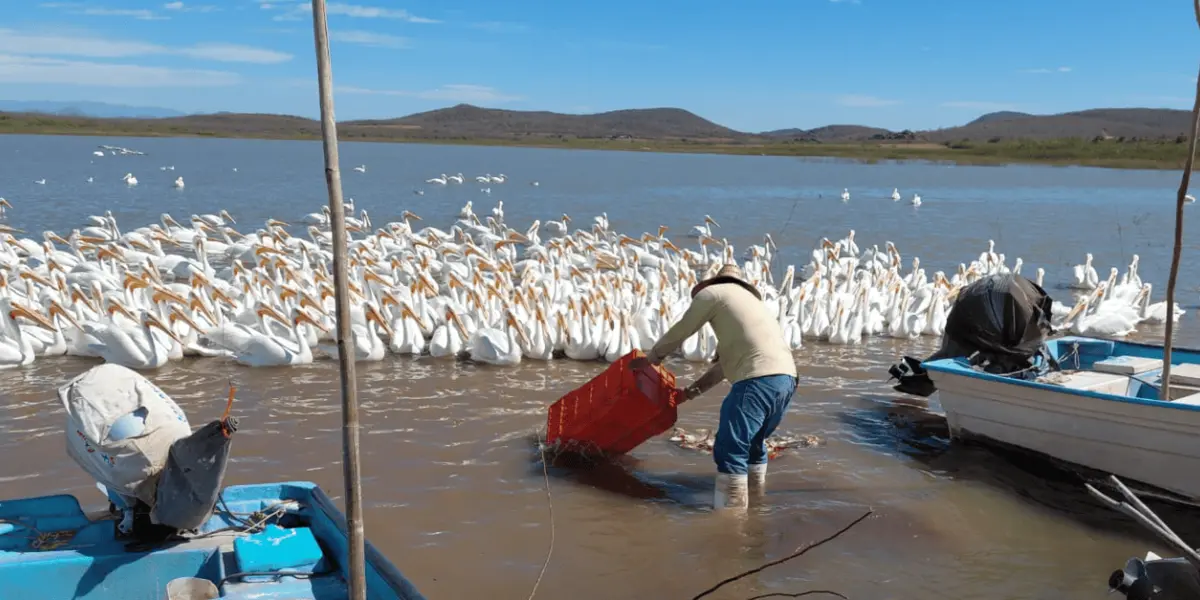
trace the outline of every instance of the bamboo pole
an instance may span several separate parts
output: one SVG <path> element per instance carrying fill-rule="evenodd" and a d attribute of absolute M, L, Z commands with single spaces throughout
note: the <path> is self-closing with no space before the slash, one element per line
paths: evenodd
<path fill-rule="evenodd" d="M 1197 86 L 1192 114 L 1191 131 L 1188 152 L 1176 201 L 1173 255 L 1168 278 L 1166 304 L 1166 326 L 1164 338 L 1164 353 L 1160 400 L 1170 401 L 1170 380 L 1175 314 L 1175 291 L 1182 249 L 1184 208 L 1186 204 L 1185 196 L 1188 192 L 1197 144 L 1197 137 L 1200 133 L 1200 77 L 1197 78 Z M 1200 26 L 1200 0 L 1193 0 L 1194 16 Z"/>
<path fill-rule="evenodd" d="M 343 463 L 348 539 L 348 599 L 366 600 L 364 531 L 360 484 L 359 451 L 360 428 L 358 414 L 355 366 L 355 353 L 353 349 L 347 262 L 347 241 L 334 108 L 333 86 L 325 0 L 312 0 L 313 17 L 326 180 L 328 192 L 331 221 L 334 281 L 336 294 L 336 333 L 342 392 L 343 439 Z"/>

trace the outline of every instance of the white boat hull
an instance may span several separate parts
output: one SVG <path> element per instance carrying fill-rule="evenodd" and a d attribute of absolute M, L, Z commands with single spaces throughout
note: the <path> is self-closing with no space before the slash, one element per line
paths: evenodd
<path fill-rule="evenodd" d="M 938 389 L 935 397 L 943 407 L 952 436 L 961 438 L 964 433 L 980 436 L 1044 454 L 1055 458 L 1141 482 L 1200 501 L 1200 412 L 1192 407 L 1173 407 L 1168 403 L 1116 398 L 1110 395 L 1017 381 L 1004 381 L 930 370 L 930 375 Z"/>

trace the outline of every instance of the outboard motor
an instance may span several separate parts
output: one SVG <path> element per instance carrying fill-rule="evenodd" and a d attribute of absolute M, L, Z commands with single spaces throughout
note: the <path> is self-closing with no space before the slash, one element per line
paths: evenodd
<path fill-rule="evenodd" d="M 1163 559 L 1149 552 L 1145 560 L 1134 558 L 1128 561 L 1123 570 L 1114 571 L 1109 580 L 1109 589 L 1122 593 L 1129 600 L 1194 600 L 1200 597 L 1200 571 L 1185 558 Z"/>
<path fill-rule="evenodd" d="M 929 397 L 936 389 L 920 365 L 924 362 L 947 358 L 970 357 L 971 363 L 990 373 L 1005 374 L 1019 373 L 1034 366 L 1036 357 L 1043 352 L 1046 337 L 1052 333 L 1051 314 L 1053 301 L 1043 288 L 1023 276 L 1011 274 L 997 274 L 982 278 L 962 288 L 948 314 L 940 348 L 922 361 L 905 356 L 902 362 L 890 368 L 891 375 L 898 380 L 897 391 Z"/>
<path fill-rule="evenodd" d="M 123 517 L 118 526 L 120 533 L 145 543 L 155 543 L 183 531 L 197 528 L 211 515 L 220 491 L 229 456 L 230 438 L 237 425 L 236 419 L 226 415 L 193 433 L 186 416 L 174 401 L 146 378 L 127 368 L 113 364 L 104 364 L 92 368 L 61 387 L 58 393 L 67 414 L 67 453 L 96 480 Z"/>

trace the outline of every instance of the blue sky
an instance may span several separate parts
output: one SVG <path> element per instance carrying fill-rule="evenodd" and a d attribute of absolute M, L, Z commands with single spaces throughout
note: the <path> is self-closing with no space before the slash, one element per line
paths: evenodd
<path fill-rule="evenodd" d="M 743 0 L 607 0 L 600 2 L 509 0 L 353 0 L 329 3 L 338 119 L 393 117 L 463 102 L 498 108 L 584 112 L 676 105 L 738 130 L 759 130 L 850 122 L 899 129 L 953 126 L 998 109 L 1046 113 L 1107 106 L 1190 107 L 1196 77 L 1198 29 L 1186 0 Z M 316 115 L 315 69 L 309 0 L 227 0 L 55 2 L 9 0 L 0 23 L 0 99 L 94 101 L 164 107 L 191 112 L 236 111 Z"/>

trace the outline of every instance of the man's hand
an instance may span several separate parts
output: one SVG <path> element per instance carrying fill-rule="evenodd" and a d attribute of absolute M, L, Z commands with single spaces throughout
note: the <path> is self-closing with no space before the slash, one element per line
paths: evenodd
<path fill-rule="evenodd" d="M 686 386 L 688 387 L 677 388 L 677 393 L 684 398 L 685 401 L 693 399 L 701 394 L 697 389 L 692 386 Z"/>
<path fill-rule="evenodd" d="M 629 368 L 634 371 L 639 371 L 652 365 L 648 357 L 638 357 L 629 362 Z"/>

